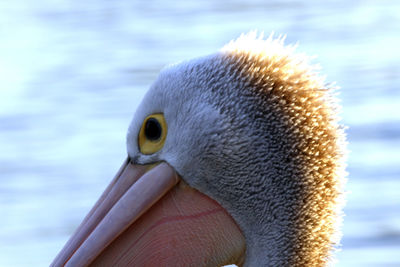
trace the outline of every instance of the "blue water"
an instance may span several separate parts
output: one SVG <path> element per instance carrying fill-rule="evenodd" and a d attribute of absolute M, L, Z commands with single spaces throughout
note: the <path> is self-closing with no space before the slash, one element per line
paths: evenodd
<path fill-rule="evenodd" d="M 400 52 L 400 1 L 225 1 L 127 1 L 15 0 L 0 2 L 0 262 L 0 266 L 47 266 L 58 252 L 113 176 L 125 157 L 125 133 L 132 115 L 144 93 L 161 68 L 166 64 L 214 52 L 230 40 L 251 29 L 287 34 L 287 43 L 299 42 L 299 51 L 318 56 L 314 61 L 321 64 L 329 81 L 336 81 L 341 87 L 342 111 L 343 122 L 348 126 L 349 164 L 348 200 L 343 231 L 342 248 L 338 255 L 338 266 L 400 266 Z"/>

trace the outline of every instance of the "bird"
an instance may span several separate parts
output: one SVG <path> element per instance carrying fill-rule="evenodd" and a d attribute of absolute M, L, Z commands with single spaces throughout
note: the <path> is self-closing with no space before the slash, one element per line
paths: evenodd
<path fill-rule="evenodd" d="M 311 63 L 312 58 L 296 51 L 298 45 L 284 45 L 285 36 L 274 37 L 274 33 L 268 37 L 253 31 L 232 40 L 216 53 L 166 66 L 152 84 L 135 113 L 128 129 L 127 138 L 127 158 L 111 183 L 50 266 L 219 266 L 230 264 L 241 266 L 326 266 L 335 261 L 335 252 L 340 245 L 346 178 L 346 145 L 345 128 L 342 124 L 336 84 L 325 82 L 319 66 Z"/>

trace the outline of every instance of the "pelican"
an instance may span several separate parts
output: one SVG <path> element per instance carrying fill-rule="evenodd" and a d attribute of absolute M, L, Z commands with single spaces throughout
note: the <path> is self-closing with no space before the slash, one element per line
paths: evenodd
<path fill-rule="evenodd" d="M 327 84 L 305 55 L 295 52 L 295 46 L 285 46 L 282 38 L 267 37 L 251 32 L 232 41 L 215 54 L 171 65 L 163 69 L 144 97 L 134 116 L 127 133 L 127 158 L 116 176 L 51 265 L 56 266 L 216 266 L 231 264 L 242 266 L 326 266 L 334 260 L 334 252 L 339 243 L 343 201 L 343 187 L 345 179 L 345 137 L 343 127 L 340 123 L 334 85 Z"/>

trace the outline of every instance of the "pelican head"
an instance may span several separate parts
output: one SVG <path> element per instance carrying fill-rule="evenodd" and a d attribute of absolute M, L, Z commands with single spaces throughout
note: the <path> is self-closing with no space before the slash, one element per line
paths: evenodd
<path fill-rule="evenodd" d="M 332 260 L 332 252 L 339 241 L 338 227 L 341 221 L 342 193 L 344 178 L 344 134 L 337 115 L 337 106 L 332 89 L 308 62 L 307 56 L 294 53 L 294 46 L 284 46 L 282 38 L 275 39 L 271 36 L 265 40 L 251 32 L 228 44 L 218 53 L 166 67 L 152 85 L 138 108 L 130 125 L 127 136 L 128 158 L 114 180 L 71 239 L 53 262 L 54 266 L 83 266 L 91 264 L 109 266 L 218 266 L 231 263 L 247 266 L 325 266 Z"/>

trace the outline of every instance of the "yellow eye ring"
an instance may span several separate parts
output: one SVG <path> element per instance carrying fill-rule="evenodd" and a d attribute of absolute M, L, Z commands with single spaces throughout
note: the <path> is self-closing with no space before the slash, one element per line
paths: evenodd
<path fill-rule="evenodd" d="M 138 139 L 139 149 L 142 154 L 152 154 L 160 150 L 164 145 L 167 134 L 167 125 L 163 114 L 159 113 L 147 116 L 144 121 L 140 130 Z"/>

